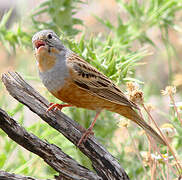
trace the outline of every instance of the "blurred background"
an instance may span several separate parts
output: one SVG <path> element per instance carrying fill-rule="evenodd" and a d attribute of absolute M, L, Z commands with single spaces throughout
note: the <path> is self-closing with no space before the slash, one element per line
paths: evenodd
<path fill-rule="evenodd" d="M 177 88 L 175 95 L 175 99 L 180 114 L 182 109 L 182 61 L 181 57 L 182 53 L 181 49 L 182 41 L 182 2 L 174 0 L 109 0 L 111 1 L 101 0 L 84 1 L 76 0 L 5 0 L 0 2 L 0 74 L 12 70 L 19 72 L 31 85 L 52 102 L 62 103 L 50 95 L 39 79 L 35 58 L 31 42 L 31 38 L 34 33 L 42 29 L 53 29 L 60 37 L 63 42 L 70 48 L 109 77 L 126 92 L 126 82 L 134 82 L 144 91 L 145 104 L 150 104 L 153 110 L 152 115 L 160 126 L 166 123 L 170 124 L 176 132 L 171 142 L 181 159 L 182 153 L 179 152 L 182 142 L 179 136 L 182 133 L 181 126 L 173 109 L 170 105 L 170 98 L 167 96 L 162 96 L 160 91 L 170 84 Z M 108 112 L 103 112 L 99 118 L 94 129 L 95 135 L 99 140 L 120 162 L 129 175 L 131 179 L 145 179 L 151 176 L 150 167 L 145 155 L 148 151 L 148 145 L 147 138 L 143 136 L 143 132 L 133 124 L 128 123 L 116 114 Z M 37 116 L 10 96 L 0 81 L 0 107 L 4 109 L 29 131 L 35 134 L 39 137 L 59 146 L 68 154 L 85 166 L 91 169 L 91 164 L 84 155 L 62 136 L 46 124 Z M 0 169 L 19 174 L 23 174 L 40 178 L 53 178 L 55 171 L 49 167 L 37 157 L 23 149 L 8 138 L 4 132 L 0 130 Z M 62 111 L 85 127 L 88 127 L 90 123 L 94 118 L 95 112 L 81 109 L 71 108 L 66 108 Z M 166 168 L 165 163 L 154 159 L 165 172 Z M 136 148 L 141 152 L 142 162 L 138 160 Z M 170 171 L 170 179 L 177 177 Z M 161 151 L 165 154 L 168 151 L 163 147 Z M 161 175 L 160 173 L 156 176 L 157 180 Z M 142 163 L 144 164 L 146 171 L 143 169 Z"/>

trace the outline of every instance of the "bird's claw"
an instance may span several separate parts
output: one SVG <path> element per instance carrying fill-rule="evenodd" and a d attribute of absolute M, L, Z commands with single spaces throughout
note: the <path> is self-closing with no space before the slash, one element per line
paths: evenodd
<path fill-rule="evenodd" d="M 93 133 L 92 128 L 88 128 L 84 133 L 77 144 L 77 146 L 78 148 L 81 144 L 87 140 L 89 135 L 94 135 L 94 131 Z"/>
<path fill-rule="evenodd" d="M 58 110 L 62 110 L 62 108 L 67 107 L 69 107 L 73 105 L 66 104 L 62 104 L 50 103 L 46 111 L 47 112 L 48 112 L 53 109 L 56 111 Z"/>

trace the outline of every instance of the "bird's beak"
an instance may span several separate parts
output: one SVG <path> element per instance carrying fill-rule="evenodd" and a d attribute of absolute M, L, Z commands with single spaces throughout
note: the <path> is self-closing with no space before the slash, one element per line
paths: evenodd
<path fill-rule="evenodd" d="M 47 44 L 43 41 L 39 39 L 37 40 L 36 40 L 33 42 L 34 46 L 37 50 L 41 47 L 47 46 L 45 45 Z"/>

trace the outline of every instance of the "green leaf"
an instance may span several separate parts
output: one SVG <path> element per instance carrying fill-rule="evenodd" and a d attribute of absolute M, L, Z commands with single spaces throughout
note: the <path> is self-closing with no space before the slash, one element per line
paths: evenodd
<path fill-rule="evenodd" d="M 7 158 L 6 154 L 0 154 L 0 168 L 2 169 L 7 159 Z"/>
<path fill-rule="evenodd" d="M 4 14 L 0 22 L 0 29 L 6 28 L 5 27 L 12 13 L 12 9 L 11 9 L 6 13 Z"/>

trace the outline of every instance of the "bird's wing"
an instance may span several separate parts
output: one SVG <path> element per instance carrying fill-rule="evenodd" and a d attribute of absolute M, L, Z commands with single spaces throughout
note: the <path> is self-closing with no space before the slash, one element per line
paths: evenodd
<path fill-rule="evenodd" d="M 99 97 L 114 103 L 122 105 L 134 107 L 134 108 L 138 109 L 137 105 L 128 99 L 122 91 L 109 79 L 95 68 L 75 54 L 74 54 L 67 59 L 67 65 L 70 71 L 71 77 L 71 78 L 76 85 L 92 94 L 93 94 Z"/>

